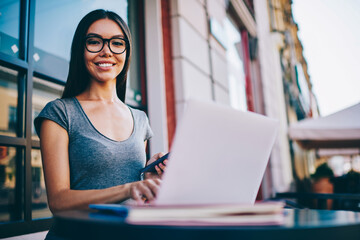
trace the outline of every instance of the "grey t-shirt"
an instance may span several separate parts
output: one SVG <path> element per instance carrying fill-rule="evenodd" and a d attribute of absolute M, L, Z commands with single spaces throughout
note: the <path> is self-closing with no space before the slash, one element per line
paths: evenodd
<path fill-rule="evenodd" d="M 140 180 L 140 170 L 145 166 L 146 156 L 144 142 L 153 136 L 146 114 L 142 111 L 134 109 L 129 107 L 133 117 L 134 125 L 133 131 L 131 135 L 127 140 L 121 141 L 116 141 L 109 138 L 100 133 L 92 124 L 76 98 L 68 98 L 66 99 L 57 99 L 48 103 L 34 121 L 36 132 L 40 135 L 41 124 L 43 119 L 48 119 L 54 121 L 66 130 L 69 136 L 69 154 L 70 176 L 70 188 L 76 190 L 101 189 Z"/>

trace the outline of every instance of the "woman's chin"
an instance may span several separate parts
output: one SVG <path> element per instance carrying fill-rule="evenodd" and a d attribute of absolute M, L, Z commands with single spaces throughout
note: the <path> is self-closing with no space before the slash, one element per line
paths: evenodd
<path fill-rule="evenodd" d="M 110 76 L 97 76 L 94 78 L 92 79 L 95 80 L 97 82 L 101 83 L 105 83 L 115 81 L 116 83 L 116 76 L 112 75 Z"/>

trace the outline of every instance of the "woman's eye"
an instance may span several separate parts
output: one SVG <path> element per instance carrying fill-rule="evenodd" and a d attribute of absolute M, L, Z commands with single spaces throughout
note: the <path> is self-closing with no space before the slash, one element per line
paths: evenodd
<path fill-rule="evenodd" d="M 125 42 L 123 41 L 118 40 L 116 41 L 112 41 L 112 45 L 118 47 L 126 45 L 125 44 Z"/>
<path fill-rule="evenodd" d="M 100 43 L 100 41 L 98 40 L 93 39 L 89 39 L 88 41 L 87 39 L 87 44 L 90 45 L 99 45 Z"/>

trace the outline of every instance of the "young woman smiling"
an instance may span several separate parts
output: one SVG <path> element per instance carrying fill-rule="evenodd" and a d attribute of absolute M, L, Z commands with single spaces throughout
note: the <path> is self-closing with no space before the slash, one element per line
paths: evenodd
<path fill-rule="evenodd" d="M 149 125 L 148 119 L 144 112 L 129 107 L 125 104 L 126 82 L 131 56 L 132 44 L 130 32 L 125 22 L 115 13 L 103 10 L 95 10 L 86 15 L 80 22 L 76 30 L 72 44 L 69 74 L 62 98 L 49 102 L 35 120 L 35 128 L 40 137 L 40 141 L 46 185 L 50 210 L 54 213 L 64 210 L 87 208 L 90 203 L 110 203 L 121 202 L 132 199 L 141 205 L 146 198 L 150 202 L 155 199 L 160 182 L 160 177 L 167 163 L 156 166 L 157 174 L 144 180 L 140 180 L 140 171 L 146 164 L 146 155 L 145 150 L 147 141 L 153 134 Z M 164 153 L 157 153 L 149 160 L 148 164 L 161 157 Z M 50 230 L 47 239 L 52 239 L 54 230 Z"/>

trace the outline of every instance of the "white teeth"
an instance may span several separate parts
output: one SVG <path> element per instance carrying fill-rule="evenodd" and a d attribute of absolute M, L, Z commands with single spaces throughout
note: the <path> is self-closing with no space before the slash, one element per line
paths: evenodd
<path fill-rule="evenodd" d="M 113 65 L 114 64 L 108 63 L 99 63 L 98 65 L 101 67 L 109 67 Z"/>

